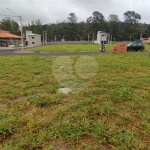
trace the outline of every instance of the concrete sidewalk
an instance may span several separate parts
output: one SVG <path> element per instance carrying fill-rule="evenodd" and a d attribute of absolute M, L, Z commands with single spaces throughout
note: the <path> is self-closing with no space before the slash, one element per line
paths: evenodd
<path fill-rule="evenodd" d="M 0 50 L 8 50 L 12 49 L 16 50 L 20 49 L 21 51 L 22 47 L 0 47 Z M 29 47 L 24 46 L 23 49 L 28 49 L 35 48 L 33 46 L 29 46 Z"/>

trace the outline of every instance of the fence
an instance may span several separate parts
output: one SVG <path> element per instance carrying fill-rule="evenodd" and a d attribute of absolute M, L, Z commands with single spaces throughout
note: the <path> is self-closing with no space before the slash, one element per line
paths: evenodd
<path fill-rule="evenodd" d="M 58 42 L 47 42 L 47 45 L 53 45 L 66 44 L 92 44 L 92 41 L 66 41 L 60 42 L 62 41 Z M 44 43 L 45 45 L 45 42 Z M 43 43 L 42 42 L 42 44 L 43 44 Z"/>

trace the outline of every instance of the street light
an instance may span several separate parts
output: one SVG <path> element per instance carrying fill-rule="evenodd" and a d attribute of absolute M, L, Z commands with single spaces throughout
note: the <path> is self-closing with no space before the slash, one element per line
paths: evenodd
<path fill-rule="evenodd" d="M 22 51 L 23 49 L 23 39 L 22 26 L 22 18 L 20 14 L 20 16 L 16 15 L 11 9 L 7 8 L 7 9 L 17 16 L 18 17 L 19 17 L 21 26 L 21 41 Z"/>

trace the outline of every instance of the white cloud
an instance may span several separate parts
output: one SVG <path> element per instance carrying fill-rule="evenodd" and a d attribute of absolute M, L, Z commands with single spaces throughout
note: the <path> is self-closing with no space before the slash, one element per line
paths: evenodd
<path fill-rule="evenodd" d="M 44 23 L 55 23 L 58 21 L 60 22 L 67 19 L 69 13 L 74 12 L 77 16 L 79 21 L 86 21 L 87 18 L 92 15 L 93 11 L 98 11 L 102 13 L 105 17 L 107 19 L 110 13 L 111 14 L 116 14 L 119 16 L 120 20 L 123 20 L 123 13 L 129 10 L 132 10 L 138 13 L 142 16 L 142 18 L 141 22 L 145 22 L 150 23 L 150 20 L 148 14 L 150 14 L 150 8 L 149 10 L 150 2 L 150 1 L 146 0 L 94 0 L 44 0 L 14 0 L 0 0 L 0 14 L 4 14 L 13 15 L 12 12 L 8 11 L 7 8 L 9 8 L 13 10 L 17 15 L 22 15 L 23 19 L 27 22 L 32 22 L 30 21 L 39 19 Z M 0 19 L 6 18 L 4 16 L 0 16 Z M 13 18 L 14 20 L 19 21 L 18 18 Z"/>

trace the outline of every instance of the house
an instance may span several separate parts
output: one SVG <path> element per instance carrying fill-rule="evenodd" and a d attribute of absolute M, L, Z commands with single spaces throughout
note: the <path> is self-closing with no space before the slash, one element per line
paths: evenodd
<path fill-rule="evenodd" d="M 32 33 L 32 31 L 26 31 L 26 45 L 28 46 L 32 46 L 30 47 L 35 46 L 41 46 L 41 35 Z"/>
<path fill-rule="evenodd" d="M 4 30 L 0 30 L 0 47 L 9 47 L 20 46 L 21 42 L 21 36 L 16 35 L 12 34 L 8 31 Z"/>
<path fill-rule="evenodd" d="M 98 31 L 97 34 L 97 40 L 93 42 L 96 44 L 103 44 L 101 43 L 105 44 L 109 43 L 109 34 L 107 33 L 102 31 Z"/>
<path fill-rule="evenodd" d="M 140 38 L 142 41 L 142 43 L 149 43 L 150 45 L 150 37 L 148 38 Z"/>

